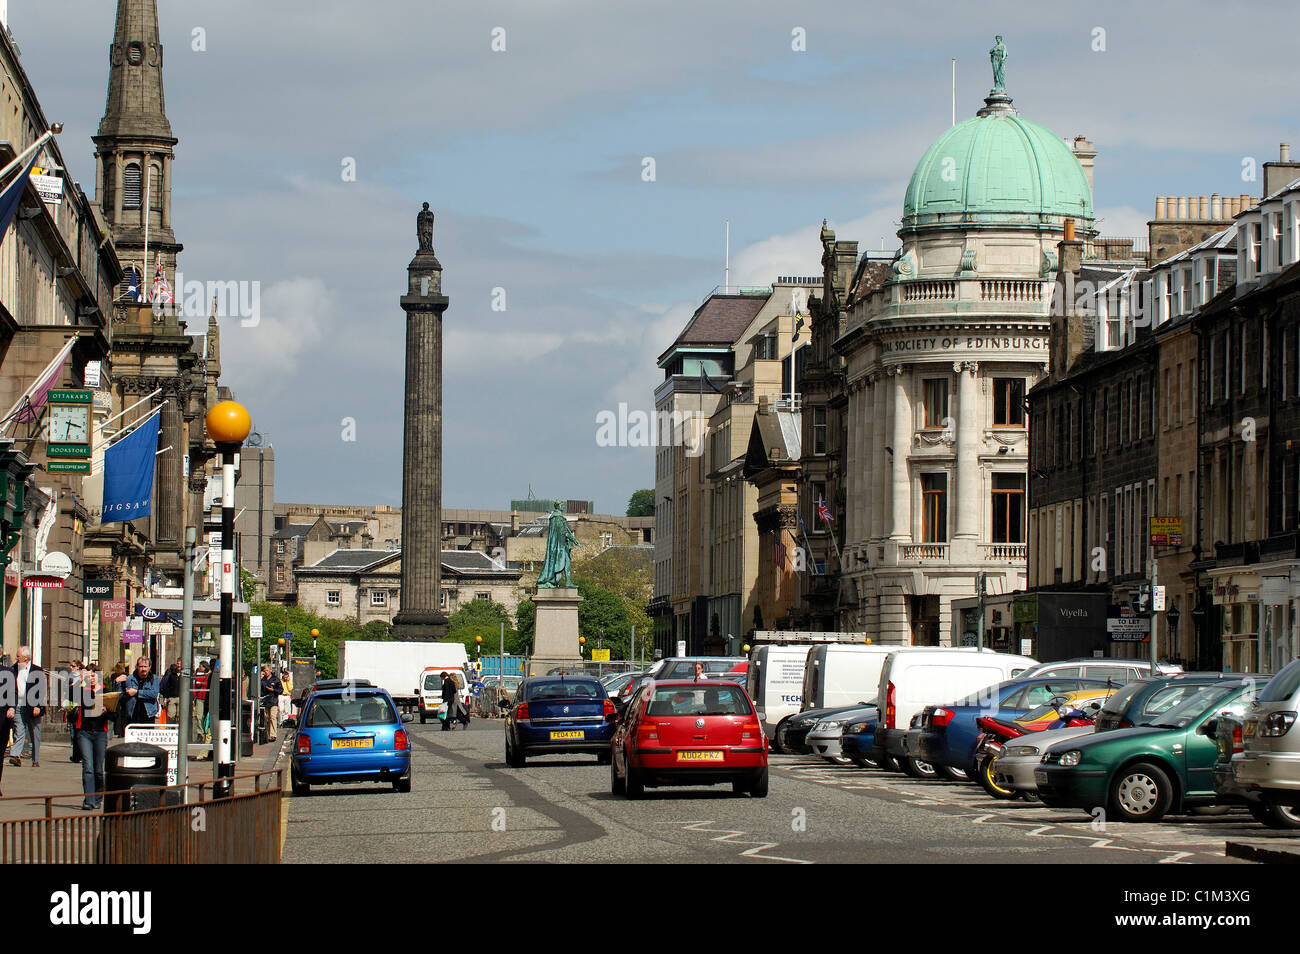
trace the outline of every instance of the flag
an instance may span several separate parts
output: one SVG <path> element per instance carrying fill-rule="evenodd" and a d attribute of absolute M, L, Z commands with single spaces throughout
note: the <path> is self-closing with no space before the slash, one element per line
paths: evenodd
<path fill-rule="evenodd" d="M 828 524 L 834 520 L 828 508 L 825 504 L 822 498 L 819 497 L 817 508 L 817 512 L 819 519 Z"/>
<path fill-rule="evenodd" d="M 160 260 L 157 265 L 152 287 L 152 300 L 165 304 L 171 304 L 173 300 L 171 292 L 163 271 Z"/>
<path fill-rule="evenodd" d="M 798 313 L 794 317 L 794 326 L 792 336 L 792 341 L 798 341 L 800 336 L 800 332 L 804 325 L 804 319 L 802 315 Z"/>
<path fill-rule="evenodd" d="M 0 193 L 0 241 L 4 238 L 25 193 L 31 171 L 41 150 L 36 149 L 23 171 Z"/>
<path fill-rule="evenodd" d="M 786 560 L 786 548 L 778 534 L 774 547 L 774 562 L 779 566 L 784 568 Z"/>
<path fill-rule="evenodd" d="M 153 412 L 130 433 L 107 448 L 105 455 L 102 523 L 132 520 L 150 514 L 154 477 L 154 465 L 158 444 L 160 413 L 159 409 Z"/>
<path fill-rule="evenodd" d="M 702 363 L 700 367 L 701 381 L 701 393 L 704 386 L 707 386 L 713 393 L 720 393 L 720 390 L 711 380 L 704 369 Z"/>
<path fill-rule="evenodd" d="M 78 339 L 74 337 L 66 342 L 60 351 L 41 373 L 33 384 L 18 401 L 10 413 L 16 421 L 29 422 L 37 420 L 45 405 L 49 392 L 60 380 L 70 352 Z M 15 409 L 18 413 L 13 415 Z"/>
<path fill-rule="evenodd" d="M 134 265 L 130 266 L 126 277 L 128 284 L 128 288 L 126 298 L 128 301 L 139 302 L 142 300 L 141 288 L 142 281 L 142 277 L 139 270 Z"/>

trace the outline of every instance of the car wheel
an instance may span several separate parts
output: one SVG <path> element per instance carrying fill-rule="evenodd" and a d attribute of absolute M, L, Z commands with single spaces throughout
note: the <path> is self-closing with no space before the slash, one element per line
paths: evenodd
<path fill-rule="evenodd" d="M 874 769 L 879 768 L 879 763 L 872 759 L 862 756 L 853 756 L 851 758 L 854 764 L 863 769 Z"/>
<path fill-rule="evenodd" d="M 774 734 L 774 740 L 775 748 L 783 753 L 791 753 L 787 744 L 788 722 L 788 717 L 779 722 Z"/>
<path fill-rule="evenodd" d="M 1154 822 L 1159 820 L 1169 811 L 1173 796 L 1172 784 L 1164 770 L 1150 763 L 1137 763 L 1123 768 L 1117 773 L 1110 786 L 1110 805 L 1113 815 L 1120 820 L 1132 822 Z"/>
<path fill-rule="evenodd" d="M 919 779 L 933 779 L 938 774 L 933 764 L 910 757 L 907 757 L 901 760 L 902 770 L 911 777 Z"/>
<path fill-rule="evenodd" d="M 852 760 L 850 758 L 842 756 L 822 756 L 828 762 L 835 765 L 845 765 L 852 764 Z"/>
<path fill-rule="evenodd" d="M 507 739 L 505 759 L 508 765 L 513 768 L 519 768 L 524 767 L 527 758 L 513 748 Z"/>
<path fill-rule="evenodd" d="M 999 800 L 1012 800 L 1018 797 L 1018 793 L 1014 790 L 999 785 L 994 778 L 994 764 L 997 759 L 985 757 L 978 762 L 976 768 L 976 781 L 984 791 L 992 797 Z"/>
<path fill-rule="evenodd" d="M 629 765 L 627 769 L 625 781 L 626 796 L 630 799 L 640 799 L 644 797 L 645 791 L 644 784 L 639 773 Z"/>
<path fill-rule="evenodd" d="M 1205 817 L 1215 817 L 1228 814 L 1232 810 L 1232 805 L 1207 805 L 1194 808 L 1191 811 L 1193 815 Z"/>
<path fill-rule="evenodd" d="M 891 772 L 898 773 L 903 771 L 900 761 L 892 755 L 885 755 L 880 763 L 879 767 L 886 771 Z"/>
<path fill-rule="evenodd" d="M 1300 812 L 1296 809 L 1268 799 L 1253 801 L 1248 804 L 1251 815 L 1259 822 L 1267 827 L 1282 830 L 1300 830 Z"/>
<path fill-rule="evenodd" d="M 936 767 L 939 776 L 953 782 L 964 783 L 971 781 L 971 776 L 964 770 L 950 766 L 943 765 Z"/>
<path fill-rule="evenodd" d="M 611 764 L 611 754 L 607 752 L 605 753 L 601 753 L 597 755 L 597 764 L 602 765 Z"/>
<path fill-rule="evenodd" d="M 296 775 L 292 775 L 291 782 L 292 792 L 294 796 L 307 796 L 311 794 L 310 785 L 301 781 Z"/>
<path fill-rule="evenodd" d="M 767 796 L 769 787 L 769 773 L 768 768 L 764 767 L 758 778 L 749 785 L 749 792 L 752 797 L 759 798 L 764 798 Z"/>
<path fill-rule="evenodd" d="M 410 793 L 412 780 L 410 775 L 406 777 L 394 780 L 393 785 L 394 791 L 400 793 Z"/>
<path fill-rule="evenodd" d="M 620 796 L 625 794 L 625 783 L 623 779 L 619 777 L 616 767 L 611 760 L 610 764 L 611 788 L 611 795 Z"/>

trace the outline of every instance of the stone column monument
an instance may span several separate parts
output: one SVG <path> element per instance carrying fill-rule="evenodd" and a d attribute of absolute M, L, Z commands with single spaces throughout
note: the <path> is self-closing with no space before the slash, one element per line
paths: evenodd
<path fill-rule="evenodd" d="M 407 317 L 404 428 L 401 583 L 401 609 L 393 620 L 396 638 L 413 641 L 440 639 L 447 634 L 447 620 L 440 610 L 442 395 L 442 320 L 449 303 L 441 288 L 442 269 L 433 250 L 434 215 L 426 201 L 417 216 L 418 251 L 408 266 L 408 289 L 399 302 Z"/>

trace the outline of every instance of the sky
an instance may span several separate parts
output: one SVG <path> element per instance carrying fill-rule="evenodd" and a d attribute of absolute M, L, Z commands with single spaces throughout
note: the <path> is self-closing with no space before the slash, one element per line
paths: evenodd
<path fill-rule="evenodd" d="M 445 273 L 443 506 L 500 510 L 527 494 L 594 501 L 599 512 L 622 513 L 636 488 L 654 486 L 653 448 L 597 446 L 597 420 L 602 411 L 652 409 L 658 357 L 724 275 L 724 222 L 730 221 L 731 283 L 747 286 L 819 272 L 821 220 L 864 248 L 896 247 L 903 191 L 925 147 L 952 123 L 952 58 L 957 58 L 957 120 L 974 115 L 992 83 L 988 55 L 995 33 L 1005 36 L 1007 88 L 1020 112 L 1066 138 L 1085 134 L 1097 147 L 1094 202 L 1104 235 L 1144 236 L 1156 195 L 1259 194 L 1243 176 L 1300 136 L 1293 52 L 1300 11 L 1285 3 L 1174 2 L 1053 4 L 824 0 L 803 6 L 762 0 L 543 2 L 387 0 L 383 5 L 327 0 L 158 0 L 167 113 L 178 141 L 172 214 L 186 280 L 259 282 L 259 321 L 222 321 L 222 376 L 277 454 L 275 498 L 285 503 L 400 504 L 406 267 L 416 250 L 415 214 L 426 200 L 436 214 L 434 246 Z M 103 113 L 115 6 L 110 0 L 10 1 L 8 22 L 47 117 L 66 124 L 59 143 L 71 174 L 93 196 L 93 134 Z"/>

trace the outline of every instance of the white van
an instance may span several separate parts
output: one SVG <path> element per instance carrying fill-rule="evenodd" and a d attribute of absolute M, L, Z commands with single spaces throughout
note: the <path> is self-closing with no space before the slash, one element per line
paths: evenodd
<path fill-rule="evenodd" d="M 752 650 L 746 688 L 755 706 L 758 718 L 769 741 L 774 739 L 777 724 L 784 718 L 801 710 L 805 663 L 811 647 L 805 645 L 759 645 Z"/>
<path fill-rule="evenodd" d="M 875 742 L 876 755 L 903 758 L 905 754 L 903 743 L 913 717 L 928 705 L 940 705 L 961 699 L 985 688 L 1012 678 L 1036 665 L 1037 661 L 1029 657 L 979 650 L 956 648 L 913 648 L 909 651 L 891 654 L 880 671 L 878 686 L 879 721 Z"/>
<path fill-rule="evenodd" d="M 808 652 L 803 676 L 801 710 L 832 708 L 868 703 L 875 699 L 881 671 L 889 655 L 903 648 L 895 645 L 857 645 L 821 644 L 812 647 Z"/>

